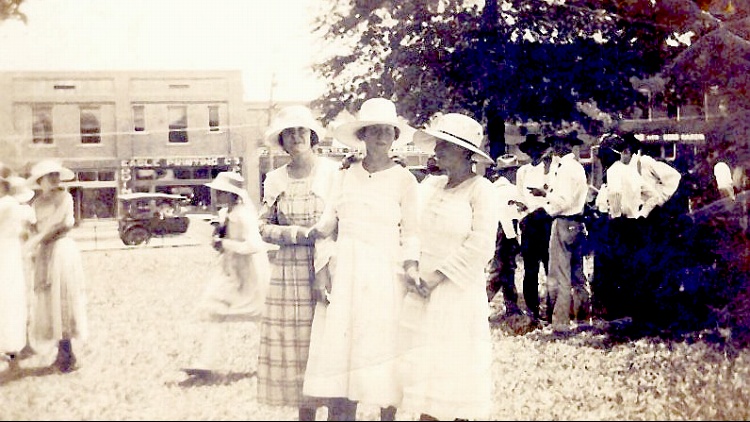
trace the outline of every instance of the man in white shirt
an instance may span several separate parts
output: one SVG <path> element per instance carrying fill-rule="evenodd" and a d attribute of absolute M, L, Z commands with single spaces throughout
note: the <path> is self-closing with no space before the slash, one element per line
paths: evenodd
<path fill-rule="evenodd" d="M 505 307 L 505 317 L 522 313 L 518 304 L 518 294 L 515 283 L 516 263 L 516 258 L 520 251 L 519 237 L 517 229 L 517 225 L 523 215 L 519 210 L 517 204 L 522 201 L 515 183 L 518 164 L 516 159 L 509 161 L 503 161 L 504 157 L 499 157 L 496 166 L 499 177 L 492 183 L 496 186 L 500 205 L 498 212 L 498 227 L 495 254 L 491 262 L 487 286 L 488 298 L 490 302 L 498 292 L 502 291 Z"/>
<path fill-rule="evenodd" d="M 569 330 L 571 309 L 576 319 L 585 319 L 589 299 L 585 286 L 585 277 L 583 271 L 583 258 L 586 239 L 586 230 L 583 218 L 583 213 L 587 198 L 588 186 L 585 169 L 573 153 L 573 148 L 584 143 L 577 136 L 577 132 L 573 131 L 565 135 L 555 135 L 546 138 L 552 147 L 554 156 L 559 158 L 553 163 L 550 174 L 549 186 L 544 196 L 546 200 L 544 207 L 548 214 L 554 218 L 549 245 L 549 270 L 547 281 L 548 300 L 552 311 L 551 322 L 555 331 L 562 332 Z"/>
<path fill-rule="evenodd" d="M 539 134 L 529 134 L 523 143 L 519 144 L 519 149 L 531 158 L 531 162 L 523 165 L 517 170 L 516 183 L 521 201 L 519 209 L 523 216 L 519 223 L 519 227 L 521 234 L 521 252 L 524 267 L 523 286 L 523 294 L 525 303 L 531 316 L 536 323 L 540 318 L 539 280 L 538 276 L 541 262 L 547 275 L 548 274 L 549 252 L 549 243 L 552 220 L 544 208 L 545 198 L 538 192 L 543 192 L 547 188 L 551 149 L 549 144 L 540 139 Z M 552 315 L 548 310 L 547 319 Z"/>
<path fill-rule="evenodd" d="M 595 240 L 594 277 L 591 283 L 593 310 L 597 315 L 609 320 L 630 316 L 635 303 L 633 287 L 635 281 L 643 270 L 643 263 L 637 257 L 645 245 L 646 237 L 642 210 L 645 197 L 654 197 L 656 193 L 648 192 L 651 188 L 637 171 L 636 167 L 629 165 L 633 152 L 627 142 L 616 134 L 607 135 L 601 142 L 597 153 L 605 172 L 606 187 L 600 190 L 597 200 L 603 218 L 599 220 L 590 234 Z"/>

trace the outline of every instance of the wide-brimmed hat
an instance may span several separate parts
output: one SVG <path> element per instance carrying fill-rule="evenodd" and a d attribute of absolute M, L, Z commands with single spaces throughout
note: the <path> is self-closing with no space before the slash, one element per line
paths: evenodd
<path fill-rule="evenodd" d="M 234 193 L 241 197 L 244 202 L 248 202 L 248 194 L 245 188 L 245 179 L 238 173 L 233 171 L 219 172 L 214 180 L 204 185 L 210 188 L 222 191 Z"/>
<path fill-rule="evenodd" d="M 496 161 L 495 166 L 498 170 L 502 169 L 506 169 L 520 166 L 517 155 L 512 154 L 505 154 L 499 157 L 498 157 Z"/>
<path fill-rule="evenodd" d="M 27 203 L 34 197 L 35 193 L 29 185 L 28 180 L 22 177 L 18 176 L 11 176 L 5 179 L 10 185 L 10 194 L 15 197 L 18 202 L 23 203 Z"/>
<path fill-rule="evenodd" d="M 357 120 L 340 124 L 334 131 L 334 137 L 342 143 L 350 147 L 360 149 L 364 149 L 364 142 L 357 137 L 357 132 L 363 127 L 382 124 L 391 125 L 399 129 L 399 135 L 393 144 L 393 147 L 404 146 L 412 140 L 415 130 L 404 121 L 398 117 L 395 105 L 392 101 L 384 98 L 373 98 L 365 101 L 360 108 L 358 113 Z"/>
<path fill-rule="evenodd" d="M 59 160 L 53 159 L 46 159 L 35 164 L 31 169 L 28 180 L 35 185 L 37 185 L 40 178 L 48 174 L 59 173 L 61 181 L 69 181 L 74 179 L 75 175 L 73 171 L 63 166 Z"/>
<path fill-rule="evenodd" d="M 441 139 L 453 143 L 475 153 L 474 158 L 478 160 L 483 160 L 491 163 L 495 161 L 481 148 L 484 137 L 483 126 L 471 117 L 458 113 L 448 113 L 437 118 L 433 124 L 428 128 L 417 131 L 414 135 L 414 142 L 417 147 L 426 152 L 433 153 L 437 139 Z"/>
<path fill-rule="evenodd" d="M 551 146 L 541 138 L 539 134 L 534 133 L 532 134 L 527 134 L 524 141 L 518 145 L 519 150 L 525 154 L 529 155 L 530 152 L 534 151 L 543 152 Z"/>
<path fill-rule="evenodd" d="M 549 135 L 545 137 L 545 141 L 550 145 L 558 145 L 562 144 L 572 146 L 576 146 L 583 145 L 584 141 L 578 137 L 578 132 L 575 130 L 568 132 L 559 132 Z"/>
<path fill-rule="evenodd" d="M 316 134 L 319 141 L 323 139 L 325 135 L 325 129 L 314 117 L 311 110 L 307 107 L 302 105 L 292 105 L 281 109 L 276 115 L 271 124 L 264 134 L 264 141 L 267 146 L 280 148 L 279 137 L 282 131 L 289 128 L 302 127 L 307 128 Z"/>

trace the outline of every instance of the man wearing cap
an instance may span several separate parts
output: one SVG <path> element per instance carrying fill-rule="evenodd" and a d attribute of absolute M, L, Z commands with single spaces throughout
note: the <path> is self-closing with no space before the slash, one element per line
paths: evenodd
<path fill-rule="evenodd" d="M 589 300 L 585 288 L 585 278 L 583 272 L 583 251 L 586 238 L 586 229 L 583 220 L 583 213 L 588 191 L 587 179 L 585 170 L 573 152 L 573 147 L 582 145 L 583 141 L 577 137 L 576 131 L 563 135 L 553 135 L 545 138 L 553 147 L 553 155 L 558 158 L 552 165 L 548 189 L 544 194 L 546 203 L 544 207 L 548 214 L 553 217 L 549 247 L 549 272 L 547 278 L 547 286 L 549 305 L 548 316 L 551 310 L 551 321 L 555 331 L 568 331 L 572 303 L 573 312 L 578 320 L 582 317 L 583 305 Z M 571 289 L 575 291 L 573 295 Z"/>
<path fill-rule="evenodd" d="M 521 252 L 524 267 L 523 286 L 524 299 L 530 315 L 535 321 L 539 321 L 539 284 L 538 275 L 541 262 L 548 274 L 549 252 L 549 243 L 552 220 L 544 208 L 545 198 L 538 193 L 545 190 L 548 183 L 548 178 L 550 161 L 543 158 L 550 157 L 551 150 L 549 144 L 542 140 L 538 134 L 528 134 L 524 142 L 519 145 L 519 149 L 530 157 L 532 161 L 519 167 L 516 177 L 516 183 L 522 203 L 518 204 L 519 210 L 523 216 L 519 223 L 519 227 L 521 234 Z"/>

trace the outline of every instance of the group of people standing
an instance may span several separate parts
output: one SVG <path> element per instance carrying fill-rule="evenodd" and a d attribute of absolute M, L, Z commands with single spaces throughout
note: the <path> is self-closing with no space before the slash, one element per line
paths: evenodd
<path fill-rule="evenodd" d="M 2 245 L 2 294 L 0 300 L 0 351 L 11 372 L 18 372 L 21 358 L 57 347 L 57 356 L 49 368 L 64 373 L 73 372 L 77 367 L 77 358 L 73 348 L 73 341 L 83 341 L 88 333 L 86 310 L 85 276 L 80 253 L 75 241 L 67 235 L 74 225 L 73 198 L 60 184 L 61 180 L 73 180 L 74 173 L 54 160 L 42 160 L 32 167 L 28 178 L 21 177 L 8 167 L 0 163 L 0 241 Z"/>
<path fill-rule="evenodd" d="M 488 285 L 489 299 L 502 290 L 507 315 L 522 314 L 514 281 L 516 256 L 520 253 L 524 264 L 523 287 L 524 301 L 534 326 L 545 320 L 558 332 L 567 330 L 571 319 L 584 320 L 592 315 L 609 319 L 631 317 L 637 301 L 638 280 L 643 278 L 644 272 L 657 264 L 653 257 L 660 254 L 657 244 L 667 247 L 671 231 L 676 230 L 670 223 L 674 216 L 688 209 L 679 209 L 677 192 L 681 179 L 680 172 L 665 163 L 642 153 L 642 145 L 633 134 L 607 134 L 595 150 L 604 170 L 603 185 L 598 190 L 588 183 L 584 167 L 577 159 L 575 148 L 583 143 L 574 132 L 542 136 L 530 133 L 518 148 L 532 159 L 525 165 L 500 165 L 504 174 L 515 174 L 515 185 L 503 176 L 495 181 L 501 201 L 500 217 L 495 256 L 491 264 Z M 546 314 L 540 316 L 539 277 L 540 264 L 546 275 Z M 587 289 L 584 271 L 584 258 L 587 254 L 594 258 L 593 277 Z"/>
<path fill-rule="evenodd" d="M 355 420 L 359 403 L 379 406 L 382 420 L 394 420 L 399 409 L 420 413 L 423 420 L 487 417 L 491 404 L 491 343 L 484 270 L 492 255 L 496 226 L 496 196 L 491 182 L 476 172 L 476 162 L 493 162 L 481 148 L 484 132 L 482 125 L 465 114 L 449 113 L 438 117 L 428 129 L 416 131 L 399 120 L 394 103 L 381 97 L 363 102 L 356 120 L 336 127 L 334 138 L 365 153 L 361 159 L 350 160 L 346 165 L 315 155 L 312 148 L 325 134 L 307 107 L 293 106 L 280 110 L 265 135 L 269 146 L 284 149 L 292 161 L 268 173 L 264 181 L 259 230 L 264 241 L 280 246 L 271 259 L 271 273 L 262 320 L 258 373 L 258 399 L 260 403 L 298 407 L 300 420 L 314 420 L 318 407 L 328 407 L 328 420 Z M 445 175 L 428 177 L 421 183 L 389 155 L 393 145 L 413 140 L 427 151 L 432 151 Z"/>

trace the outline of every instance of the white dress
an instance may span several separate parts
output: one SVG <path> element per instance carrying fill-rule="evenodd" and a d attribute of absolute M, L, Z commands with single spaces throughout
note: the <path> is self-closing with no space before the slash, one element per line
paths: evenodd
<path fill-rule="evenodd" d="M 27 320 L 28 316 L 27 299 L 27 288 L 21 246 L 21 235 L 25 225 L 34 221 L 32 207 L 20 204 L 13 196 L 8 195 L 0 198 L 0 262 L 0 314 L 0 353 L 10 353 L 20 351 L 26 344 Z"/>
<path fill-rule="evenodd" d="M 460 418 L 486 420 L 490 414 L 492 391 L 492 343 L 488 319 L 490 311 L 486 293 L 486 279 L 484 270 L 493 255 L 498 222 L 496 189 L 489 180 L 477 175 L 453 188 L 446 188 L 447 176 L 428 178 L 422 182 L 422 203 L 420 215 L 420 272 L 424 277 L 438 269 L 447 279 L 436 286 L 425 303 L 421 314 L 413 316 L 412 325 L 403 329 L 409 330 L 409 335 L 403 335 L 405 350 L 401 368 L 404 385 L 403 410 L 428 414 L 441 420 Z M 420 296 L 410 293 L 410 298 Z"/>
<path fill-rule="evenodd" d="M 305 395 L 316 397 L 344 397 L 363 403 L 384 407 L 399 404 L 401 399 L 401 387 L 397 371 L 398 353 L 398 321 L 405 291 L 403 264 L 405 260 L 416 260 L 418 256 L 417 230 L 418 182 L 408 170 L 398 165 L 375 173 L 368 173 L 359 162 L 338 173 L 340 180 L 334 183 L 331 198 L 321 219 L 325 231 L 337 225 L 338 235 L 333 254 L 330 304 L 326 307 L 319 305 L 316 310 L 312 328 L 310 350 L 303 391 Z"/>

